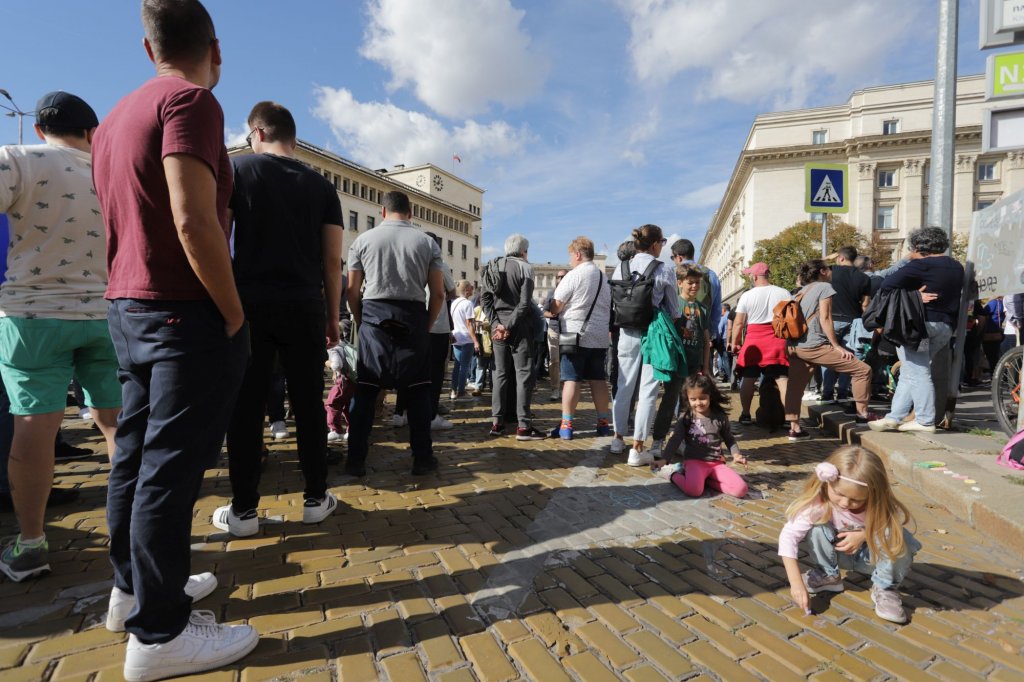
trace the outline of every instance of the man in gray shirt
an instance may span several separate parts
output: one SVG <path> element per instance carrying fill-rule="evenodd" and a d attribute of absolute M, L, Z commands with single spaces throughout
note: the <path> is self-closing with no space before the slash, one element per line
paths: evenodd
<path fill-rule="evenodd" d="M 516 379 L 517 440 L 523 441 L 544 439 L 545 434 L 531 426 L 530 407 L 534 383 L 532 360 L 535 348 L 535 308 L 531 309 L 534 285 L 532 266 L 527 261 L 529 242 L 522 234 L 512 234 L 505 241 L 505 257 L 496 259 L 487 268 L 496 268 L 500 285 L 489 286 L 485 275 L 481 296 L 481 305 L 491 322 L 495 368 L 492 395 L 492 419 L 491 436 L 503 436 L 507 401 L 506 391 L 514 370 Z"/>
<path fill-rule="evenodd" d="M 429 373 L 429 332 L 444 304 L 443 264 L 437 243 L 411 224 L 411 205 L 407 194 L 393 190 L 385 194 L 383 200 L 383 220 L 376 228 L 360 235 L 349 248 L 348 302 L 354 322 L 358 325 L 357 385 L 351 414 L 346 473 L 359 477 L 365 475 L 365 464 L 377 397 L 381 388 L 394 388 L 404 392 L 407 408 L 410 445 L 413 457 L 412 475 L 425 475 L 437 469 L 437 461 L 432 454 L 431 421 L 431 385 Z M 429 304 L 424 309 L 424 287 L 429 287 Z"/>

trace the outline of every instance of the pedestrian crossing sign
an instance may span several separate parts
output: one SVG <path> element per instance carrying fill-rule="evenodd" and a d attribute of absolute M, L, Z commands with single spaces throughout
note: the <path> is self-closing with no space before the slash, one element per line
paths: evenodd
<path fill-rule="evenodd" d="M 832 164 L 808 163 L 805 167 L 805 210 L 809 213 L 848 213 L 847 197 L 848 193 L 848 170 L 846 164 Z"/>

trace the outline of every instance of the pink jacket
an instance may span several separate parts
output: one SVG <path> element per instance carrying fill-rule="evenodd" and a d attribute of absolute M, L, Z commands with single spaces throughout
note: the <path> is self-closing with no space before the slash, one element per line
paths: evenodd
<path fill-rule="evenodd" d="M 813 520 L 820 517 L 821 505 L 810 505 L 785 524 L 780 533 L 778 544 L 779 548 L 778 553 L 780 557 L 798 558 L 798 550 L 799 544 L 815 524 Z M 831 523 L 839 531 L 847 529 L 862 529 L 865 525 L 865 512 L 853 513 L 832 505 L 832 514 Z"/>

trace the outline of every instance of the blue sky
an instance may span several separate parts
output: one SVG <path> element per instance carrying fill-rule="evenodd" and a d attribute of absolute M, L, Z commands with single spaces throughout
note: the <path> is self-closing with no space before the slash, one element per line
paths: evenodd
<path fill-rule="evenodd" d="M 295 2 L 207 0 L 225 55 L 222 79 L 215 92 L 225 111 L 228 140 L 245 136 L 244 119 L 254 102 L 272 98 L 293 110 L 301 138 L 373 168 L 431 162 L 451 170 L 453 152 L 463 158 L 453 171 L 486 190 L 484 208 L 484 256 L 493 255 L 509 233 L 522 232 L 531 240 L 530 260 L 562 262 L 568 241 L 582 233 L 612 252 L 635 225 L 652 222 L 699 245 L 757 112 L 844 103 L 852 90 L 868 86 L 928 79 L 934 75 L 937 12 L 933 0 L 463 0 L 302 0 Z M 26 110 L 45 92 L 63 88 L 87 99 L 102 118 L 120 98 L 153 74 L 142 47 L 137 1 L 50 0 L 43 6 L 25 2 L 0 2 L 4 61 L 0 84 Z M 960 2 L 960 74 L 982 73 L 985 55 L 977 50 L 978 0 Z M 0 143 L 17 142 L 15 119 L 0 116 Z"/>

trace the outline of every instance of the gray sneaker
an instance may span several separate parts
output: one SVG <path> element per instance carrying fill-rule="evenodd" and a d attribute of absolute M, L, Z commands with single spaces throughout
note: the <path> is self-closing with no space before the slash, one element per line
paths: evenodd
<path fill-rule="evenodd" d="M 829 576 L 819 569 L 815 568 L 809 570 L 803 574 L 803 579 L 808 592 L 811 594 L 816 594 L 820 592 L 840 592 L 844 591 L 844 587 L 842 579 L 839 575 L 833 576 Z"/>
<path fill-rule="evenodd" d="M 0 569 L 11 581 L 20 582 L 28 578 L 39 576 L 49 572 L 50 568 L 48 561 L 48 544 L 44 541 L 41 545 L 32 547 L 25 547 L 21 545 L 21 539 L 20 534 L 15 540 L 4 548 L 0 557 Z"/>
<path fill-rule="evenodd" d="M 875 612 L 878 617 L 888 621 L 901 624 L 907 621 L 906 613 L 903 607 L 901 598 L 898 592 L 893 589 L 883 589 L 873 585 L 871 589 L 871 599 L 875 606 Z"/>

